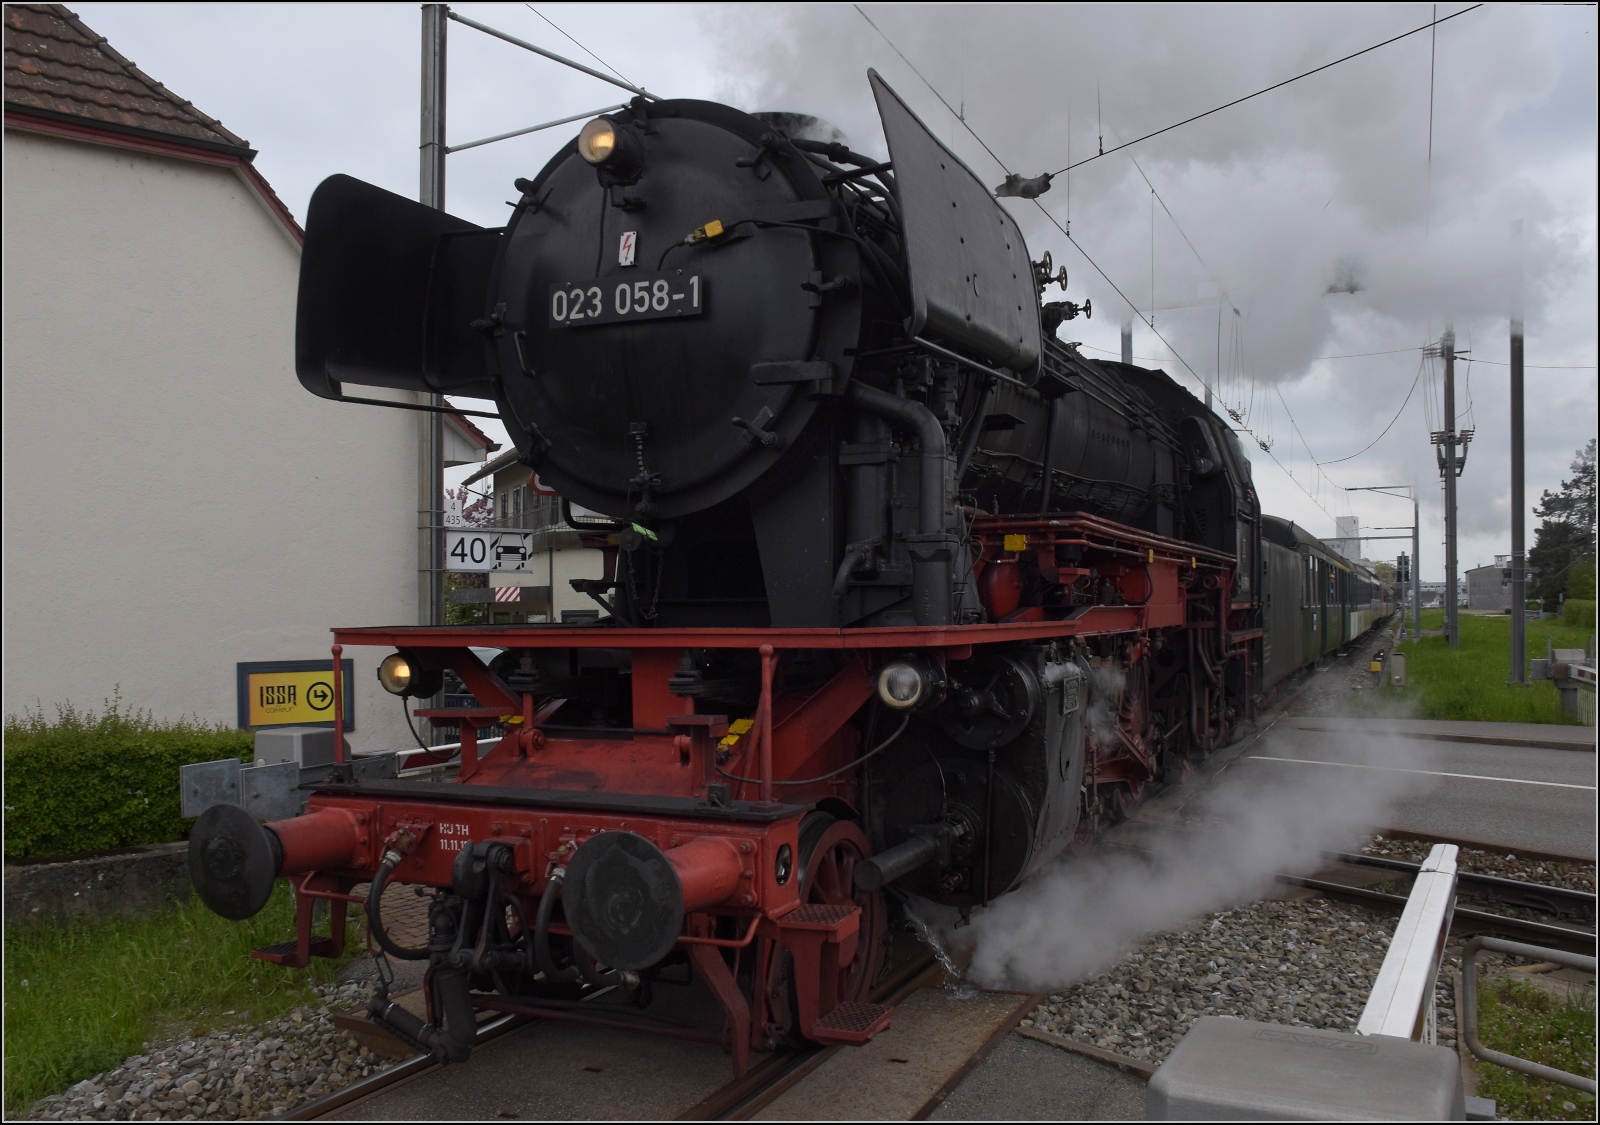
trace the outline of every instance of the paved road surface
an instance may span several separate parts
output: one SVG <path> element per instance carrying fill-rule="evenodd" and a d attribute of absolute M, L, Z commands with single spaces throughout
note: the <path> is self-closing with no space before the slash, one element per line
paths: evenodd
<path fill-rule="evenodd" d="M 1146 1083 L 1140 1078 L 1095 1061 L 1013 1034 L 998 1045 L 928 1119 L 936 1121 L 1089 1121 L 1144 1120 Z"/>
<path fill-rule="evenodd" d="M 1593 752 L 1408 738 L 1383 741 L 1372 731 L 1360 735 L 1286 726 L 1244 751 L 1234 768 L 1316 772 L 1356 769 L 1390 775 L 1398 786 L 1410 790 L 1389 813 L 1387 828 L 1588 859 L 1595 859 L 1597 758 Z"/>

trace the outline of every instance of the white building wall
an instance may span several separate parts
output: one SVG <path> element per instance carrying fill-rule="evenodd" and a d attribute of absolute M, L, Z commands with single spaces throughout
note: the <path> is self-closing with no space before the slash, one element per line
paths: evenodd
<path fill-rule="evenodd" d="M 414 624 L 416 597 L 415 518 L 417 414 L 329 403 L 302 390 L 292 368 L 299 248 L 232 169 L 9 130 L 5 131 L 3 407 L 4 710 L 96 705 L 119 689 L 125 706 L 147 709 L 160 719 L 189 715 L 230 724 L 236 721 L 235 664 L 240 661 L 329 658 L 330 625 Z M 408 741 L 398 704 L 375 683 L 374 668 L 386 650 L 355 648 L 355 747 L 399 746 Z"/>

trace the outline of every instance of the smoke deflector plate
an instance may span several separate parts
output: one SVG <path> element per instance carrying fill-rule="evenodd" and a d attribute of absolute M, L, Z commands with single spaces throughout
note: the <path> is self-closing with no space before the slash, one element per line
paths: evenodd
<path fill-rule="evenodd" d="M 1041 355 L 1041 332 L 1032 267 L 1020 228 L 972 171 L 934 136 L 875 70 L 868 70 L 891 158 L 904 229 L 903 233 L 913 305 L 911 335 L 928 332 L 975 350 L 990 362 L 1010 368 L 1030 381 L 1036 375 Z"/>

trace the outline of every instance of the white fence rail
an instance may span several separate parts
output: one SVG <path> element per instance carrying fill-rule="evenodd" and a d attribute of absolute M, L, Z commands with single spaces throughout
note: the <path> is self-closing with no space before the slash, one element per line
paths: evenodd
<path fill-rule="evenodd" d="M 1358 1035 L 1386 1035 L 1432 1044 L 1436 1041 L 1435 986 L 1454 911 L 1457 876 L 1457 845 L 1436 844 L 1420 868 L 1390 945 L 1357 1026 Z"/>

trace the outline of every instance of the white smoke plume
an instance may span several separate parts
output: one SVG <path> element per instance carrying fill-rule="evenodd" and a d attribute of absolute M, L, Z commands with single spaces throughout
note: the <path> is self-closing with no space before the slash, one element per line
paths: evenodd
<path fill-rule="evenodd" d="M 1120 721 L 1120 705 L 1127 674 L 1117 665 L 1108 661 L 1095 663 L 1091 668 L 1093 689 L 1089 694 L 1089 701 L 1084 717 L 1087 728 L 1103 747 L 1116 744 Z"/>
<path fill-rule="evenodd" d="M 1438 477 L 1428 433 L 1443 428 L 1438 367 L 1418 380 L 1421 344 L 1437 339 L 1449 319 L 1473 362 L 1458 367 L 1458 426 L 1477 430 L 1461 493 L 1462 556 L 1471 565 L 1508 550 L 1507 318 L 1518 296 L 1511 220 L 1521 219 L 1529 364 L 1593 364 L 1596 325 L 1595 10 L 1482 7 L 1408 38 L 1061 175 L 1038 201 L 1006 200 L 1036 258 L 1046 250 L 1071 273 L 1070 298 L 1093 297 L 1094 319 L 1065 323 L 1058 333 L 1098 359 L 1118 354 L 1118 320 L 1133 315 L 1135 358 L 1166 370 L 1197 395 L 1203 378 L 1240 416 L 1265 507 L 1328 537 L 1335 515 L 1359 514 L 1369 526 L 1403 523 L 1396 503 L 1344 489 L 1380 481 L 1417 483 L 1430 526 L 1438 517 L 1427 497 Z M 860 152 L 886 153 L 864 73 L 873 66 L 987 184 L 1058 168 L 1429 22 L 1427 6 L 860 5 L 879 31 L 849 5 L 765 6 L 717 22 L 725 98 L 752 109 L 802 109 L 836 123 Z M 1529 502 L 1555 482 L 1595 427 L 1596 383 L 1592 369 L 1529 373 Z M 1432 525 L 1423 534 L 1425 579 L 1443 573 Z M 1109 281 L 1046 218 L 1041 208 L 1072 233 Z M 1399 411 L 1401 419 L 1369 453 L 1360 453 Z M 1374 557 L 1391 558 L 1403 546 L 1373 542 Z M 1466 6 L 1438 5 L 1440 18 Z"/>
<path fill-rule="evenodd" d="M 1303 741 L 1268 734 L 1253 742 L 1186 810 L 1187 824 L 1140 840 L 1147 855 L 1107 848 L 1095 856 L 1068 856 L 973 917 L 970 926 L 944 932 L 943 941 L 971 955 L 967 977 L 987 987 L 1055 989 L 1103 969 L 1146 935 L 1168 929 L 1198 915 L 1257 899 L 1273 886 L 1276 873 L 1308 873 L 1323 865 L 1323 852 L 1351 849 L 1366 830 L 1382 827 L 1391 804 L 1417 793 L 1426 781 L 1416 775 L 1373 769 L 1252 761 L 1252 754 L 1306 759 Z M 1392 738 L 1371 738 L 1343 746 L 1338 760 L 1402 768 L 1417 760 L 1415 744 Z M 1320 735 L 1317 746 L 1324 751 L 1333 743 Z"/>

